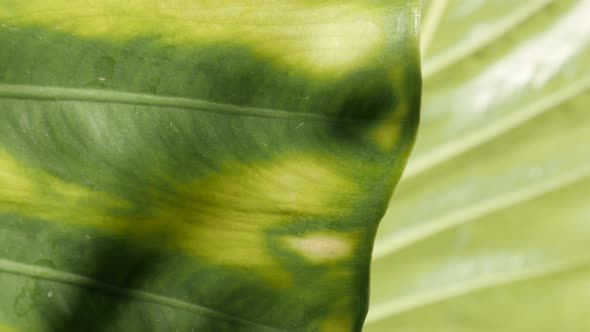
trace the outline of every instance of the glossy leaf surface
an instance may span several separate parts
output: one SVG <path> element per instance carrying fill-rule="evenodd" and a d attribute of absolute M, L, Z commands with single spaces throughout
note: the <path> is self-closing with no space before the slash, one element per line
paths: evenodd
<path fill-rule="evenodd" d="M 418 40 L 419 14 L 418 1 L 224 1 L 0 0 L 0 289 L 0 331 L 42 332 L 51 331 L 306 331 L 343 332 L 360 331 L 367 308 L 369 262 L 375 232 L 412 145 L 418 120 L 420 89 Z"/>
<path fill-rule="evenodd" d="M 552 1 L 433 1 L 424 2 L 423 43 L 424 91 L 422 121 L 415 148 L 378 233 L 372 270 L 371 310 L 367 319 L 366 332 L 393 331 L 589 331 L 590 278 L 590 205 L 587 200 L 590 193 L 590 92 L 590 0 Z"/>

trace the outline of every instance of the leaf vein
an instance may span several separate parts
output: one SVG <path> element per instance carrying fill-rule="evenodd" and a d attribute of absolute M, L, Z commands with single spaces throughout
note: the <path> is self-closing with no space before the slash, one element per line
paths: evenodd
<path fill-rule="evenodd" d="M 0 84 L 0 98 L 48 100 L 55 101 L 61 100 L 87 102 L 99 102 L 175 108 L 214 113 L 229 114 L 254 117 L 318 121 L 337 122 L 350 122 L 354 119 L 342 119 L 327 115 L 310 113 L 298 113 L 284 110 L 243 106 L 232 104 L 220 103 L 193 98 L 162 96 L 147 94 L 106 90 L 78 88 L 53 87 L 29 85 Z"/>
<path fill-rule="evenodd" d="M 240 318 L 189 302 L 166 296 L 145 291 L 123 288 L 74 273 L 61 271 L 47 267 L 37 266 L 21 263 L 5 259 L 0 259 L 0 272 L 15 274 L 33 278 L 46 280 L 100 291 L 111 295 L 129 298 L 141 301 L 167 306 L 175 309 L 187 311 L 225 321 L 241 324 L 241 325 L 254 327 L 263 331 L 284 332 L 283 330 L 253 322 L 245 319 Z"/>
<path fill-rule="evenodd" d="M 491 125 L 478 130 L 461 138 L 460 140 L 453 140 L 432 152 L 428 152 L 423 156 L 410 161 L 403 175 L 402 181 L 412 178 L 438 165 L 487 142 L 516 127 L 533 119 L 541 114 L 553 109 L 585 92 L 590 89 L 590 77 L 584 77 L 552 93 L 546 95 L 522 107 L 521 111 L 515 112 Z"/>
<path fill-rule="evenodd" d="M 384 319 L 393 317 L 434 304 L 447 301 L 476 292 L 529 280 L 558 275 L 579 269 L 590 265 L 590 257 L 585 256 L 565 261 L 548 263 L 522 269 L 484 277 L 466 282 L 462 282 L 448 287 L 442 288 L 430 293 L 414 295 L 408 297 L 374 305 L 372 311 L 369 312 L 366 321 L 366 325 L 373 324 Z"/>
<path fill-rule="evenodd" d="M 549 180 L 540 182 L 533 185 L 500 195 L 465 209 L 461 211 L 453 212 L 433 220 L 425 222 L 419 226 L 414 227 L 409 230 L 395 233 L 377 242 L 374 249 L 373 259 L 376 260 L 387 256 L 397 252 L 404 248 L 408 247 L 445 231 L 476 220 L 497 211 L 521 204 L 539 197 L 556 191 L 584 180 L 590 177 L 590 167 L 583 167 Z"/>
<path fill-rule="evenodd" d="M 424 79 L 427 79 L 459 62 L 497 40 L 522 23 L 543 9 L 555 0 L 539 0 L 541 1 L 532 2 L 523 7 L 522 9 L 515 12 L 496 25 L 496 28 L 491 30 L 487 33 L 479 38 L 462 43 L 437 57 L 433 57 L 432 60 L 425 59 L 422 70 Z"/>

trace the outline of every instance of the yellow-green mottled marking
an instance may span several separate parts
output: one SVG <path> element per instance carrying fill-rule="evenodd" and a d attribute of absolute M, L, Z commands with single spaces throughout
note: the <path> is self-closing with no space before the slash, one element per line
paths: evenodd
<path fill-rule="evenodd" d="M 336 215 L 342 212 L 347 193 L 359 191 L 354 182 L 335 171 L 328 159 L 310 156 L 284 156 L 275 160 L 255 163 L 230 165 L 212 175 L 185 183 L 176 183 L 176 192 L 170 197 L 164 197 L 162 192 L 150 192 L 154 206 L 151 215 L 141 220 L 129 215 L 113 214 L 114 209 L 125 209 L 131 207 L 127 201 L 79 185 L 66 182 L 39 170 L 28 170 L 5 152 L 0 151 L 0 205 L 2 209 L 33 217 L 55 221 L 96 227 L 113 232 L 129 234 L 165 245 L 180 248 L 190 253 L 223 265 L 257 267 L 272 267 L 276 264 L 266 246 L 265 236 L 268 228 L 294 216 L 319 216 Z M 331 250 L 331 255 L 338 257 L 350 254 L 350 240 L 331 235 L 316 235 L 291 244 L 312 259 L 325 259 L 320 252 L 321 246 Z M 231 250 L 234 245 L 239 251 Z"/>
<path fill-rule="evenodd" d="M 386 119 L 376 124 L 369 132 L 369 136 L 376 146 L 383 151 L 389 151 L 394 145 L 398 140 L 401 133 L 401 129 L 397 117 L 391 117 L 390 119 Z"/>
<path fill-rule="evenodd" d="M 22 332 L 18 330 L 17 329 L 10 327 L 6 325 L 0 324 L 0 332 Z"/>
<path fill-rule="evenodd" d="M 152 223 L 161 224 L 169 223 L 170 215 L 174 217 L 179 236 L 176 240 L 177 245 L 219 263 L 240 266 L 274 266 L 264 238 L 268 228 L 282 221 L 288 220 L 295 216 L 323 216 L 336 215 L 342 211 L 346 193 L 359 190 L 354 182 L 335 171 L 329 159 L 311 156 L 295 155 L 282 157 L 275 160 L 249 164 L 229 165 L 217 173 L 203 179 L 199 179 L 187 184 L 179 184 L 178 193 L 184 204 L 176 204 L 172 206 L 162 206 Z M 239 252 L 228 249 L 228 244 L 241 248 Z"/>
<path fill-rule="evenodd" d="M 324 321 L 320 328 L 320 332 L 345 332 L 352 331 L 352 325 L 350 319 L 339 315 L 338 316 L 330 317 Z"/>
<path fill-rule="evenodd" d="M 98 226 L 104 225 L 107 221 L 105 212 L 109 209 L 124 208 L 130 206 L 126 202 L 104 193 L 98 192 L 77 184 L 69 183 L 43 171 L 28 168 L 5 152 L 0 149 L 0 210 L 18 212 L 28 216 L 50 220 L 57 220 L 65 222 Z"/>
<path fill-rule="evenodd" d="M 398 100 L 398 104 L 396 104 L 395 108 L 390 110 L 381 118 L 370 127 L 368 133 L 369 140 L 373 142 L 382 152 L 390 152 L 391 150 L 399 140 L 402 134 L 402 126 L 410 114 L 412 107 L 408 102 L 408 100 Z M 395 68 L 390 74 L 392 84 L 394 84 L 395 89 L 398 93 L 406 90 L 407 88 L 403 82 L 399 81 L 399 77 L 403 77 L 404 73 L 399 68 Z"/>
<path fill-rule="evenodd" d="M 0 21 L 14 28 L 25 26 L 40 26 L 81 36 L 107 38 L 111 40 L 127 40 L 144 37 L 157 37 L 158 42 L 175 45 L 191 43 L 219 43 L 240 44 L 279 63 L 320 74 L 337 74 L 346 72 L 367 61 L 372 55 L 380 53 L 385 44 L 387 16 L 383 9 L 362 1 L 323 3 L 316 3 L 312 1 L 272 1 L 222 0 L 213 2 L 200 0 L 155 1 L 151 0 L 102 1 L 100 7 L 88 0 L 29 0 L 13 2 L 0 7 Z"/>
<path fill-rule="evenodd" d="M 294 235 L 285 237 L 286 246 L 315 264 L 318 263 L 329 261 L 344 259 L 350 257 L 354 249 L 354 239 L 347 234 L 343 234 L 334 232 L 318 232 L 300 236 Z"/>
<path fill-rule="evenodd" d="M 347 300 L 341 300 L 334 304 L 332 312 L 322 321 L 319 328 L 320 332 L 344 332 L 353 331 L 353 319 L 350 318 L 354 316 L 349 312 L 350 304 Z"/>

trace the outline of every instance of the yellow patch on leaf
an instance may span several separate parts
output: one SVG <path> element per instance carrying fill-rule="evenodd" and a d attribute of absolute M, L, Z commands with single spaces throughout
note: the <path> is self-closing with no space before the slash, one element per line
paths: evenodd
<path fill-rule="evenodd" d="M 157 220 L 173 219 L 182 231 L 178 232 L 177 245 L 216 262 L 237 266 L 261 266 L 269 267 L 275 264 L 266 245 L 267 230 L 283 222 L 292 221 L 301 216 L 321 218 L 336 215 L 347 209 L 347 193 L 357 192 L 356 184 L 335 170 L 331 162 L 318 157 L 302 156 L 283 156 L 270 161 L 251 162 L 244 164 L 228 165 L 218 172 L 202 179 L 198 179 L 186 184 L 179 184 L 178 196 L 183 204 L 161 206 Z"/>
<path fill-rule="evenodd" d="M 35 26 L 68 33 L 83 37 L 95 37 L 118 41 L 125 41 L 137 38 L 155 38 L 158 42 L 170 45 L 197 44 L 215 44 L 242 45 L 254 52 L 275 62 L 317 74 L 342 74 L 358 67 L 383 50 L 387 36 L 386 24 L 392 19 L 386 17 L 386 11 L 382 8 L 377 8 L 365 1 L 322 2 L 295 0 L 256 1 L 248 0 L 225 0 L 213 1 L 177 0 L 173 1 L 133 0 L 122 1 L 118 0 L 27 0 L 4 4 L 0 1 L 0 21 L 15 28 Z"/>
<path fill-rule="evenodd" d="M 294 221 L 296 217 L 321 218 L 347 212 L 349 195 L 358 191 L 357 184 L 339 172 L 329 160 L 315 156 L 281 156 L 273 160 L 230 164 L 208 176 L 185 182 L 167 179 L 172 184 L 173 190 L 165 192 L 145 187 L 150 204 L 147 215 L 140 218 L 131 212 L 134 207 L 128 200 L 60 179 L 42 170 L 28 168 L 0 149 L 0 211 L 7 211 L 54 222 L 88 226 L 146 241 L 154 245 L 181 249 L 186 252 L 216 264 L 250 268 L 262 268 L 278 275 L 283 273 L 267 247 L 268 230 L 282 222 Z M 335 258 L 350 253 L 349 242 L 331 234 L 313 236 L 292 244 L 314 259 L 323 259 L 322 249 L 328 249 Z"/>
<path fill-rule="evenodd" d="M 10 327 L 9 326 L 0 324 L 0 332 L 18 332 L 20 331 L 14 328 Z"/>
<path fill-rule="evenodd" d="M 125 201 L 108 194 L 96 191 L 81 185 L 65 181 L 44 171 L 26 167 L 4 151 L 0 150 L 0 211 L 16 212 L 31 217 L 77 224 L 102 227 L 102 228 L 117 229 L 123 225 L 109 217 L 108 210 L 113 209 L 125 208 L 129 206 Z"/>
<path fill-rule="evenodd" d="M 4 325 L 0 324 L 0 332 L 20 332 L 20 330 L 18 330 L 9 326 Z"/>
<path fill-rule="evenodd" d="M 352 253 L 354 244 L 354 240 L 346 234 L 321 232 L 300 236 L 292 235 L 285 238 L 285 241 L 288 247 L 304 257 L 314 263 L 320 263 L 343 259 L 350 257 Z"/>
<path fill-rule="evenodd" d="M 321 332 L 348 332 L 353 330 L 353 323 L 352 318 L 356 316 L 350 313 L 350 303 L 346 300 L 342 300 L 335 304 L 332 312 L 321 322 L 319 330 Z"/>

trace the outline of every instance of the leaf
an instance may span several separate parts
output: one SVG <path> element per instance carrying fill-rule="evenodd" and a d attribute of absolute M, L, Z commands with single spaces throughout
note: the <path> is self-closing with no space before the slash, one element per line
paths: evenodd
<path fill-rule="evenodd" d="M 422 121 L 414 151 L 378 232 L 371 275 L 372 279 L 371 306 L 365 331 L 584 331 L 590 329 L 587 309 L 590 304 L 588 239 L 590 235 L 590 205 L 586 202 L 590 189 L 590 156 L 587 143 L 590 139 L 590 114 L 587 106 L 590 102 L 590 0 L 570 1 L 448 1 L 442 10 L 423 60 L 425 77 Z M 438 1 L 431 1 L 424 18 L 436 17 L 427 13 Z M 433 22 L 422 22 L 425 27 Z"/>
<path fill-rule="evenodd" d="M 416 131 L 420 93 L 417 1 L 214 1 L 0 0 L 0 289 L 0 331 L 188 331 L 360 331 L 367 309 L 369 261 L 375 232 L 406 161 Z"/>

